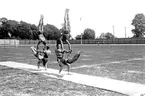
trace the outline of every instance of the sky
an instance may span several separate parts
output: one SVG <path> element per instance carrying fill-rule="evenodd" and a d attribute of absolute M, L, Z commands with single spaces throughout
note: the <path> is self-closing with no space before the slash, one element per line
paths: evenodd
<path fill-rule="evenodd" d="M 105 33 L 109 32 L 113 34 L 113 32 L 115 36 L 119 38 L 124 38 L 125 36 L 125 26 L 126 28 L 126 37 L 132 37 L 133 35 L 131 31 L 134 27 L 131 25 L 132 21 L 136 14 L 141 13 L 145 14 L 145 5 L 144 0 L 0 0 L 0 18 L 5 17 L 10 20 L 23 21 L 29 23 L 38 25 L 41 13 L 42 14 L 44 15 L 44 24 L 51 24 L 55 26 L 60 29 L 62 27 L 62 23 L 64 23 L 64 17 L 65 9 L 67 8 L 71 10 L 69 11 L 71 30 L 71 34 L 73 38 L 77 35 L 78 35 L 84 32 L 82 31 L 87 28 L 90 28 L 94 30 L 96 34 L 96 37 L 99 37 L 101 33 Z M 113 30 L 113 25 L 114 27 L 114 33 Z"/>

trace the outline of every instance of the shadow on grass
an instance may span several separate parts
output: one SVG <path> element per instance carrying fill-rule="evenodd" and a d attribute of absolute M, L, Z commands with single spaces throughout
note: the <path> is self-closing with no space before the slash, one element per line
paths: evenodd
<path fill-rule="evenodd" d="M 47 71 L 49 70 L 39 69 L 38 71 L 38 69 L 24 68 L 23 70 L 29 71 L 36 75 L 42 74 L 43 75 L 55 78 L 61 79 L 65 74 L 57 74 L 49 72 Z"/>

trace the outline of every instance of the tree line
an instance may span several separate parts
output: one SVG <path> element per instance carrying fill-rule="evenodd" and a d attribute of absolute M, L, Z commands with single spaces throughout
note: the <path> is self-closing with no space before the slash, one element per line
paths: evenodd
<path fill-rule="evenodd" d="M 19 22 L 14 20 L 8 20 L 7 18 L 3 17 L 4 18 L 0 18 L 0 39 L 11 39 L 9 38 L 18 39 L 26 39 L 37 40 L 38 38 L 38 27 L 34 24 L 32 24 L 22 21 Z M 145 15 L 141 13 L 140 14 L 136 14 L 131 23 L 132 27 L 133 26 L 135 27 L 131 30 L 133 34 L 133 38 L 140 38 L 144 37 L 145 31 Z M 55 40 L 61 36 L 61 31 L 63 31 L 63 28 L 59 29 L 55 26 L 50 24 L 46 24 L 45 26 L 44 24 L 44 36 L 45 36 L 47 40 Z M 95 39 L 95 32 L 94 30 L 90 28 L 86 28 L 83 32 L 83 33 L 76 36 L 75 39 L 79 40 L 80 39 Z M 112 38 L 116 38 L 112 33 L 108 32 L 104 33 L 101 33 L 99 38 L 109 39 Z"/>
<path fill-rule="evenodd" d="M 14 20 L 8 20 L 7 18 L 3 17 L 4 18 L 0 18 L 0 39 L 22 39 L 37 40 L 38 38 L 38 27 L 34 24 L 32 24 L 22 21 L 19 22 Z M 44 35 L 47 40 L 55 40 L 61 36 L 61 32 L 64 31 L 63 28 L 59 29 L 53 25 L 49 24 L 45 24 L 47 25 L 44 25 Z M 87 30 L 86 28 L 83 35 L 83 39 L 95 39 L 95 31 L 92 29 L 87 28 Z M 76 38 L 77 40 L 77 37 Z"/>
<path fill-rule="evenodd" d="M 133 37 L 130 38 L 144 38 L 145 32 L 145 15 L 143 13 L 139 13 L 137 14 L 136 14 L 131 23 L 131 25 L 134 27 L 131 31 L 130 29 L 131 33 L 132 31 Z M 104 33 L 104 32 L 100 34 L 99 38 L 107 39 L 114 38 L 118 38 L 116 37 L 111 33 L 109 32 Z M 84 36 L 83 36 L 85 33 L 84 34 L 80 35 L 77 36 L 76 39 L 81 39 L 81 35 L 82 37 L 83 39 L 87 38 Z M 89 38 L 89 36 L 87 37 L 88 38 Z M 94 34 L 93 32 L 92 34 Z"/>
<path fill-rule="evenodd" d="M 38 38 L 38 27 L 36 25 L 27 23 L 27 22 L 22 21 L 18 22 L 14 20 L 7 20 L 7 18 L 1 18 L 0 21 L 1 21 L 0 28 L 0 38 L 3 39 L 13 38 L 14 39 L 28 39 L 37 40 Z M 60 35 L 59 29 L 53 25 L 49 24 L 45 24 L 47 25 L 44 25 L 44 36 L 47 38 L 45 39 L 51 40 L 49 39 L 53 40 L 59 37 Z"/>

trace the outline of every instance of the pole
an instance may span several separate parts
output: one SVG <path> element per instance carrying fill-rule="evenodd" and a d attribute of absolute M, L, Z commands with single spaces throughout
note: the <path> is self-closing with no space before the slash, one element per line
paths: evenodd
<path fill-rule="evenodd" d="M 81 38 L 81 43 L 82 45 L 82 40 L 83 36 L 81 35 L 83 35 L 82 30 L 82 15 L 80 18 L 80 26 Z"/>
<path fill-rule="evenodd" d="M 113 24 L 112 28 L 113 26 L 113 34 L 115 38 L 114 26 Z"/>
<path fill-rule="evenodd" d="M 126 37 L 126 25 L 125 27 L 125 39 Z"/>

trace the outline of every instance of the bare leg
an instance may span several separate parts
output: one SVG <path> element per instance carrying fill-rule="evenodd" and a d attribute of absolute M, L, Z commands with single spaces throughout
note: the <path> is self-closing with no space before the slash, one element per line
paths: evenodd
<path fill-rule="evenodd" d="M 46 39 L 42 33 L 40 34 L 39 35 L 39 41 L 37 45 L 37 49 L 40 47 L 38 47 L 41 42 L 42 42 L 44 46 L 44 50 L 46 47 Z"/>
<path fill-rule="evenodd" d="M 38 68 L 39 69 L 41 61 L 40 59 L 37 64 Z"/>
<path fill-rule="evenodd" d="M 61 48 L 63 51 L 64 49 L 64 48 L 62 40 L 60 40 Z"/>
<path fill-rule="evenodd" d="M 40 54 L 39 53 L 36 49 L 36 48 L 32 46 L 31 49 L 34 55 L 37 59 L 42 59 L 44 57 Z"/>
<path fill-rule="evenodd" d="M 70 64 L 67 64 L 68 74 L 69 76 L 70 68 Z"/>
<path fill-rule="evenodd" d="M 46 61 L 44 62 L 45 64 L 44 63 L 45 70 L 47 70 L 48 60 L 48 58 L 44 60 Z"/>
<path fill-rule="evenodd" d="M 63 37 L 59 38 L 57 41 L 57 45 L 58 47 L 60 43 L 61 46 L 62 51 L 64 48 L 63 43 L 61 38 Z"/>
<path fill-rule="evenodd" d="M 68 39 L 69 39 L 70 34 L 68 32 L 67 34 L 63 34 L 62 41 L 65 41 L 68 45 L 68 49 L 71 50 L 71 45 Z"/>
<path fill-rule="evenodd" d="M 46 41 L 43 41 L 44 49 L 46 49 Z"/>
<path fill-rule="evenodd" d="M 37 51 L 35 47 L 32 46 L 31 49 L 35 57 L 39 59 L 39 56 Z"/>
<path fill-rule="evenodd" d="M 37 51 L 39 49 L 39 45 L 41 42 L 42 41 L 38 41 L 37 46 Z"/>
<path fill-rule="evenodd" d="M 79 52 L 72 57 L 73 58 L 68 58 L 67 63 L 69 63 L 69 64 L 73 63 L 78 60 L 78 59 L 80 56 L 82 52 L 80 50 Z"/>
<path fill-rule="evenodd" d="M 60 74 L 62 70 L 62 66 L 63 66 L 61 62 L 60 63 L 60 59 L 57 58 L 57 61 L 59 65 L 60 69 L 59 70 L 59 74 Z"/>
<path fill-rule="evenodd" d="M 68 45 L 69 50 L 71 50 L 71 45 L 69 41 L 67 39 L 66 41 Z"/>
<path fill-rule="evenodd" d="M 47 70 L 47 63 L 48 65 L 47 61 L 45 65 L 45 70 Z"/>
<path fill-rule="evenodd" d="M 59 74 L 60 74 L 63 68 L 63 65 L 60 61 L 59 63 L 60 69 L 59 70 Z"/>
<path fill-rule="evenodd" d="M 68 45 L 68 48 L 70 52 L 68 53 L 67 58 L 70 58 L 70 55 L 72 50 L 71 49 L 71 45 L 69 41 L 67 39 L 66 41 Z"/>
<path fill-rule="evenodd" d="M 38 53 L 37 52 L 36 48 L 32 46 L 31 49 L 34 54 L 34 55 Z"/>
<path fill-rule="evenodd" d="M 45 66 L 45 70 L 47 70 L 47 63 Z"/>

